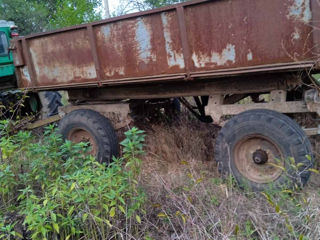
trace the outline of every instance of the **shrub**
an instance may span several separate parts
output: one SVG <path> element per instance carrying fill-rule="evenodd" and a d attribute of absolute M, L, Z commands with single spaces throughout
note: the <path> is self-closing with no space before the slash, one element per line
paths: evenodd
<path fill-rule="evenodd" d="M 127 138 L 122 143 L 124 151 L 124 158 L 115 159 L 109 166 L 96 162 L 94 158 L 88 154 L 88 146 L 84 143 L 74 144 L 69 141 L 63 141 L 52 126 L 46 128 L 43 138 L 39 141 L 31 132 L 21 131 L 11 136 L 4 132 L 0 142 L 2 155 L 0 163 L 0 191 L 1 195 L 0 204 L 0 219 L 4 218 L 3 223 L 0 227 L 0 238 L 14 239 L 23 235 L 28 239 L 101 239 L 134 234 L 135 224 L 141 223 L 142 206 L 145 200 L 144 192 L 138 187 L 136 178 L 140 168 L 140 161 L 138 157 L 142 152 L 144 138 L 143 133 L 134 127 L 126 133 Z M 16 224 L 24 226 L 25 232 L 16 230 Z M 126 161 L 126 167 L 123 166 Z M 24 219 L 19 222 L 20 218 Z"/>

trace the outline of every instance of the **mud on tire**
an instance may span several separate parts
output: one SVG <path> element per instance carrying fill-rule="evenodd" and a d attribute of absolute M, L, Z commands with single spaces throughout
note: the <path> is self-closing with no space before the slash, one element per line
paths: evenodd
<path fill-rule="evenodd" d="M 294 186 L 294 184 L 303 185 L 308 181 L 311 172 L 307 170 L 313 166 L 313 157 L 312 148 L 309 140 L 298 124 L 284 114 L 269 110 L 250 110 L 233 117 L 222 129 L 217 138 L 215 148 L 215 158 L 217 162 L 220 173 L 224 175 L 233 175 L 237 181 L 241 186 L 247 186 L 252 189 L 257 191 L 261 191 L 269 187 L 271 184 L 277 188 Z M 295 166 L 299 166 L 297 171 L 291 167 L 290 159 L 293 161 Z M 280 165 L 286 170 L 282 172 Z"/>

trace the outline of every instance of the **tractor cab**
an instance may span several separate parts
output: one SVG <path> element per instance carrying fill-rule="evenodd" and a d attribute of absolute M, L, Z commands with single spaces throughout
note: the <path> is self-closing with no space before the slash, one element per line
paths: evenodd
<path fill-rule="evenodd" d="M 10 45 L 10 40 L 14 37 L 18 36 L 17 29 L 17 28 L 14 23 L 15 22 L 10 21 L 0 20 L 0 91 L 15 87 L 16 85 L 15 71 L 14 69 L 13 58 L 12 54 L 9 49 Z"/>

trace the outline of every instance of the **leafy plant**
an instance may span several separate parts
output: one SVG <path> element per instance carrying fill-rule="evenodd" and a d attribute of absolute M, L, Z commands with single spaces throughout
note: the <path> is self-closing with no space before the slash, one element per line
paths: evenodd
<path fill-rule="evenodd" d="M 103 163 L 96 162 L 94 157 L 88 155 L 88 147 L 86 143 L 73 144 L 69 141 L 64 141 L 56 132 L 53 126 L 48 126 L 45 131 L 43 139 L 39 141 L 30 132 L 21 131 L 14 135 L 3 134 L 0 143 L 2 155 L 0 163 L 0 192 L 1 196 L 0 215 L 4 217 L 13 214 L 20 216 L 24 219 L 23 224 L 28 233 L 26 239 L 106 239 L 119 234 L 131 234 L 135 230 L 134 226 L 141 223 L 142 209 L 145 199 L 142 189 L 138 187 L 137 177 L 140 170 L 140 161 L 138 157 L 143 153 L 143 146 L 144 136 L 140 130 L 133 128 L 126 133 L 127 139 L 122 142 L 124 149 L 124 158 L 116 159 L 108 166 Z M 4 238 L 11 239 L 9 237 L 23 235 L 13 231 L 11 225 L 4 223 L 0 228 L 0 232 Z M 123 166 L 126 161 L 126 167 Z"/>

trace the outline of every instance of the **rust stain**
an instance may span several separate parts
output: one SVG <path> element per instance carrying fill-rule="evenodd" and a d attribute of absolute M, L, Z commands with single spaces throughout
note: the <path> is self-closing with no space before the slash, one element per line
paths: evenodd
<path fill-rule="evenodd" d="M 125 83 L 130 81 L 137 82 L 177 79 L 186 79 L 193 74 L 199 74 L 208 78 L 212 72 L 221 70 L 249 68 L 264 65 L 288 64 L 308 61 L 314 57 L 311 50 L 315 47 L 317 36 L 310 25 L 315 15 L 310 3 L 318 0 L 276 0 L 206 1 L 198 0 L 184 3 L 175 7 L 170 7 L 145 13 L 139 13 L 110 20 L 59 30 L 55 32 L 23 38 L 17 40 L 24 42 L 15 56 L 21 55 L 21 60 L 17 61 L 17 75 L 24 88 L 30 85 L 38 87 L 43 86 L 47 87 L 60 85 L 91 84 Z"/>
<path fill-rule="evenodd" d="M 169 67 L 174 67 L 176 66 L 182 69 L 185 67 L 184 58 L 181 47 L 177 49 L 177 46 L 174 44 L 176 40 L 177 42 L 177 36 L 174 40 L 174 34 L 171 34 L 172 25 L 169 23 L 172 23 L 172 13 L 171 13 L 163 12 L 165 13 L 161 13 L 161 18 L 163 26 L 163 31 L 165 40 L 165 44 L 167 56 L 167 62 Z"/>
<path fill-rule="evenodd" d="M 97 77 L 94 65 L 89 42 L 85 30 L 78 30 L 78 31 L 59 34 L 33 40 L 29 42 L 31 56 L 36 74 L 41 81 L 41 83 L 51 84 L 75 82 L 85 81 L 89 79 L 95 80 Z"/>
<path fill-rule="evenodd" d="M 183 66 L 180 61 L 183 57 L 177 25 L 175 11 L 166 13 L 166 18 L 167 22 L 163 22 L 163 17 L 161 14 L 142 17 L 120 21 L 112 24 L 103 25 L 95 27 L 94 31 L 97 37 L 97 45 L 100 62 L 100 67 L 103 72 L 103 80 L 111 80 L 119 78 L 123 79 L 130 77 L 140 77 L 167 74 L 183 73 Z"/>
<path fill-rule="evenodd" d="M 312 31 L 311 27 L 301 22 L 287 17 L 289 2 L 292 7 L 293 0 L 284 1 L 244 0 L 242 1 L 217 1 L 194 6 L 186 8 L 186 22 L 187 26 L 189 43 L 192 54 L 193 65 L 198 71 L 236 67 L 240 67 L 289 62 L 300 61 L 310 57 L 310 50 L 313 44 L 309 35 Z"/>

